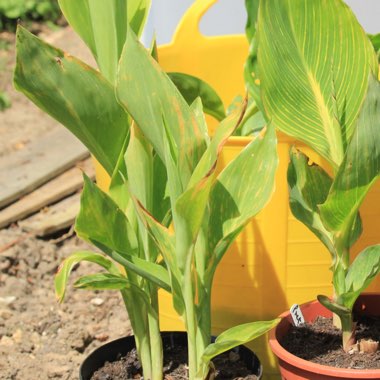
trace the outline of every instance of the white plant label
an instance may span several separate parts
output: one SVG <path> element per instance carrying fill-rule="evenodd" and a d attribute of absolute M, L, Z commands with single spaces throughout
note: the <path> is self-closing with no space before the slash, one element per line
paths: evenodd
<path fill-rule="evenodd" d="M 291 306 L 290 311 L 294 324 L 297 327 L 305 323 L 304 317 L 298 304 L 295 304 Z"/>

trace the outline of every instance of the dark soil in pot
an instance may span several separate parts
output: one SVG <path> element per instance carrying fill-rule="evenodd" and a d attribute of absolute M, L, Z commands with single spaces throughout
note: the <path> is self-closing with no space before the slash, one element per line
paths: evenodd
<path fill-rule="evenodd" d="M 313 323 L 306 323 L 299 327 L 292 326 L 289 331 L 279 343 L 289 352 L 298 357 L 318 364 L 341 368 L 360 369 L 380 369 L 380 350 L 373 354 L 356 352 L 347 353 L 342 349 L 341 331 L 334 327 L 331 318 L 318 317 Z M 371 339 L 375 341 L 380 341 L 380 317 L 361 316 L 358 321 L 356 336 L 358 340 L 363 339 Z"/>
<path fill-rule="evenodd" d="M 258 380 L 261 376 L 261 366 L 256 356 L 248 349 L 244 347 L 240 347 L 219 356 L 213 360 L 216 370 L 216 379 L 221 380 L 230 380 L 234 379 L 245 380 Z M 83 369 L 88 372 L 88 363 L 84 362 L 81 369 L 82 380 L 119 380 L 140 379 L 142 376 L 142 369 L 135 348 L 130 348 L 126 355 L 123 353 L 117 355 L 113 360 L 111 354 L 110 362 L 107 362 L 89 377 L 83 373 Z M 186 333 L 163 333 L 164 357 L 164 376 L 165 380 L 183 380 L 187 379 L 187 360 Z M 91 360 L 97 369 L 97 364 L 92 360 L 90 355 L 87 361 Z M 125 353 L 127 347 L 119 345 Z"/>

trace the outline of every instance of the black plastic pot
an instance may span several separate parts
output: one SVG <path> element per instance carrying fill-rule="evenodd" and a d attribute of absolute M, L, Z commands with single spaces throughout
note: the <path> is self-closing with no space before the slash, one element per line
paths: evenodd
<path fill-rule="evenodd" d="M 133 335 L 112 341 L 102 346 L 95 350 L 85 359 L 80 368 L 79 379 L 82 380 L 89 380 L 95 371 L 104 366 L 105 362 L 113 362 L 124 356 L 135 347 L 135 343 Z M 245 362 L 249 370 L 260 379 L 262 374 L 262 367 L 260 362 L 256 355 L 251 350 L 244 346 L 240 346 L 230 350 L 239 353 L 241 359 Z M 168 346 L 173 347 L 180 346 L 182 347 L 187 345 L 187 338 L 185 332 L 162 332 L 161 334 L 164 346 Z"/>

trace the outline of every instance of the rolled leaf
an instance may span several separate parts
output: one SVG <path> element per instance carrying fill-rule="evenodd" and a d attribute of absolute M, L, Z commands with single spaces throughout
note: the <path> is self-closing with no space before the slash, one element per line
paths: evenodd
<path fill-rule="evenodd" d="M 371 75 L 367 95 L 358 119 L 356 128 L 349 145 L 343 162 L 336 176 L 328 197 L 325 203 L 320 207 L 322 220 L 324 224 L 329 230 L 339 232 L 340 238 L 347 247 L 353 224 L 359 208 L 368 192 L 378 179 L 380 175 L 380 135 L 379 131 L 380 127 L 380 83 Z"/>
<path fill-rule="evenodd" d="M 98 264 L 99 265 L 113 274 L 117 274 L 120 273 L 116 265 L 111 261 L 100 254 L 89 251 L 80 251 L 71 255 L 61 263 L 58 269 L 57 273 L 55 277 L 55 290 L 56 296 L 59 302 L 62 302 L 64 299 L 66 290 L 66 286 L 71 272 L 75 265 L 83 261 L 86 261 Z"/>
<path fill-rule="evenodd" d="M 258 21 L 259 51 L 258 60 L 259 64 L 262 96 L 266 116 L 280 130 L 306 143 L 330 162 L 335 168 L 342 162 L 344 153 L 354 131 L 354 125 L 365 97 L 370 72 L 377 74 L 378 70 L 377 58 L 369 40 L 350 9 L 340 0 L 305 1 L 301 0 L 261 0 Z"/>
<path fill-rule="evenodd" d="M 206 82 L 194 76 L 182 73 L 173 72 L 169 72 L 168 75 L 180 92 L 188 104 L 190 105 L 199 97 L 201 100 L 203 105 L 203 109 L 205 113 L 210 115 L 220 121 L 225 118 L 225 112 L 223 102 L 215 90 Z"/>
<path fill-rule="evenodd" d="M 117 103 L 114 93 L 114 89 L 110 84 L 100 73 L 73 57 L 45 43 L 22 27 L 18 25 L 17 36 L 17 57 L 14 78 L 15 88 L 22 92 L 34 103 L 40 108 L 65 126 L 85 145 L 110 175 L 112 175 L 129 129 L 128 117 L 122 107 Z"/>

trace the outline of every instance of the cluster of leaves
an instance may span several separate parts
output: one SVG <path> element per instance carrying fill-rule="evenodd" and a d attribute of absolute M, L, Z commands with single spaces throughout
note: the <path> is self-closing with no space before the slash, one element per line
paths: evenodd
<path fill-rule="evenodd" d="M 119 2 L 83 0 L 59 0 L 62 10 L 70 24 L 88 45 L 98 63 L 99 71 L 45 43 L 19 26 L 17 36 L 17 63 L 15 73 L 15 85 L 38 106 L 63 124 L 85 144 L 111 177 L 110 189 L 106 193 L 86 178 L 75 228 L 78 235 L 101 250 L 103 254 L 89 251 L 73 253 L 62 265 L 55 281 L 58 299 L 63 300 L 70 271 L 77 262 L 88 261 L 98 264 L 102 271 L 79 279 L 75 285 L 80 288 L 120 290 L 128 311 L 145 377 L 155 380 L 162 380 L 162 353 L 158 320 L 158 287 L 172 293 L 174 308 L 185 322 L 188 335 L 189 379 L 205 379 L 209 373 L 211 359 L 218 354 L 263 334 L 276 324 L 277 320 L 244 324 L 225 331 L 211 345 L 211 289 L 216 268 L 229 246 L 249 220 L 263 208 L 273 192 L 277 158 L 275 129 L 270 125 L 260 134 L 226 167 L 218 174 L 217 163 L 223 146 L 245 116 L 246 101 L 226 118 L 219 98 L 210 87 L 196 78 L 176 73 L 167 75 L 157 64 L 154 45 L 150 52 L 138 42 L 150 5 L 146 0 Z M 214 136 L 209 137 L 204 112 L 208 112 L 221 121 Z M 244 177 L 245 187 L 240 186 Z"/>
<path fill-rule="evenodd" d="M 46 21 L 55 22 L 60 17 L 61 13 L 58 5 L 57 0 L 0 0 L 0 31 L 5 29 L 8 30 L 13 30 L 18 20 L 26 21 Z"/>
<path fill-rule="evenodd" d="M 279 130 L 305 143 L 329 163 L 332 175 L 316 164 L 311 165 L 308 156 L 296 149 L 291 149 L 288 177 L 292 213 L 319 238 L 331 254 L 334 292 L 333 300 L 323 295 L 318 297 L 320 302 L 340 317 L 343 333 L 343 347 L 348 349 L 353 339 L 354 327 L 352 320 L 352 309 L 357 298 L 380 271 L 380 245 L 368 246 L 353 261 L 349 251 L 362 233 L 362 227 L 359 209 L 368 192 L 380 177 L 380 85 L 378 79 L 378 36 L 367 36 L 351 11 L 342 0 L 315 1 L 293 0 L 261 0 L 258 18 L 258 30 L 260 86 L 261 98 L 266 115 Z"/>

